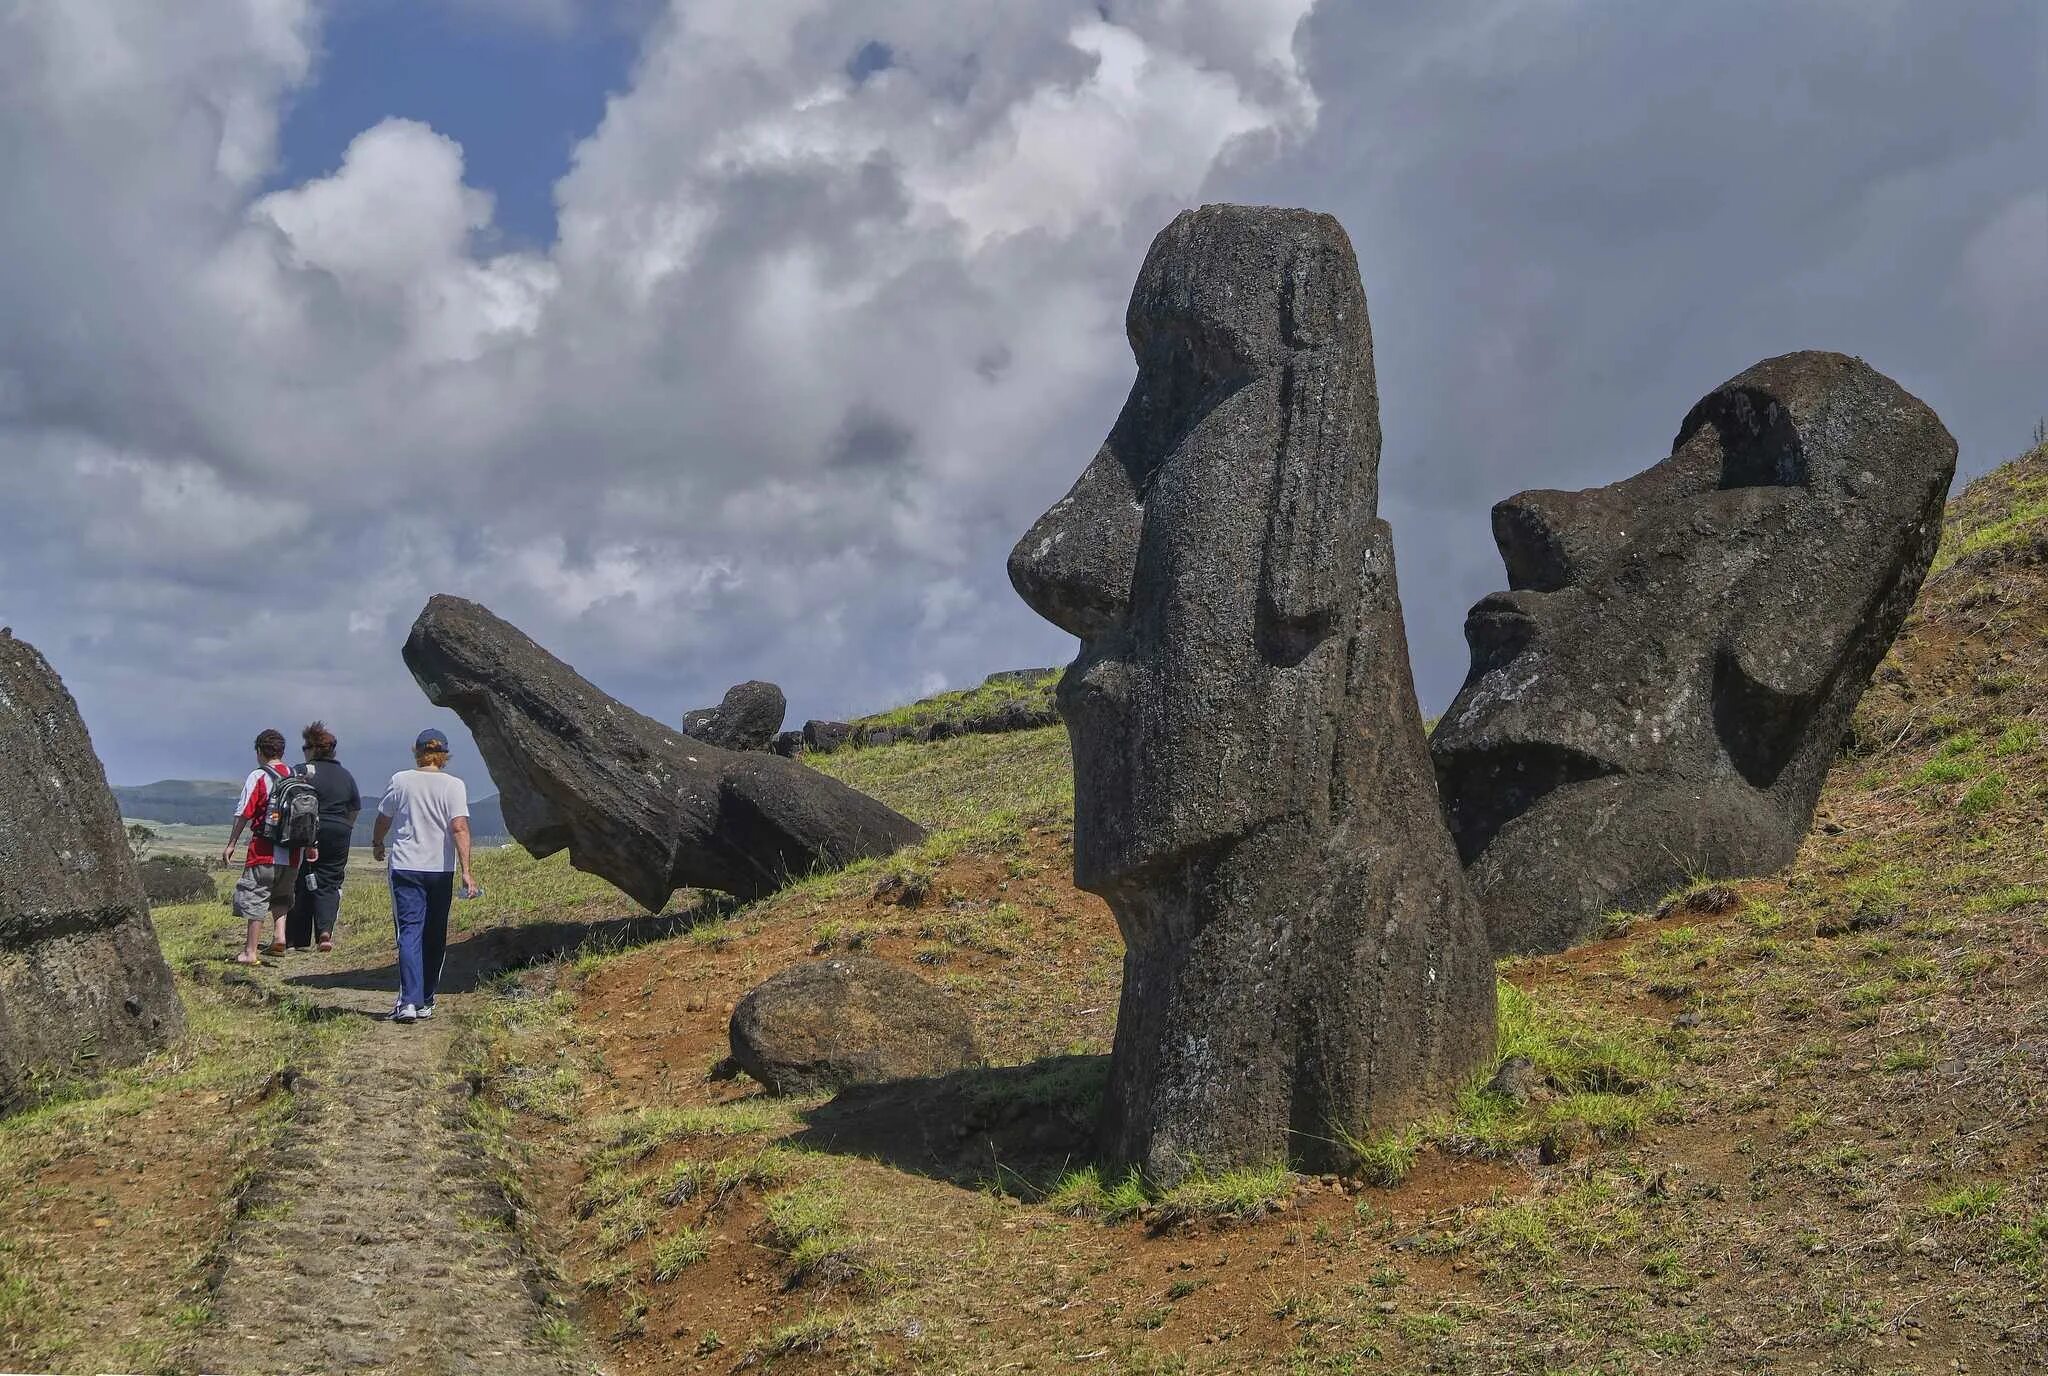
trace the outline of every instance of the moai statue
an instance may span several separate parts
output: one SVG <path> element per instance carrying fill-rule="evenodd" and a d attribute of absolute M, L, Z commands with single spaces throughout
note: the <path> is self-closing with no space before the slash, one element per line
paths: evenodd
<path fill-rule="evenodd" d="M 1496 505 L 1491 519 L 1511 588 L 1479 601 L 1465 621 L 1473 667 L 1431 741 L 1445 812 L 1500 952 L 1559 951 L 1595 932 L 1604 910 L 1642 906 L 1696 876 L 1767 873 L 1794 857 L 1866 681 L 1898 632 L 1936 549 L 1957 447 L 1932 410 L 1857 358 L 1807 351 L 1763 361 L 1705 396 L 1684 419 L 1668 458 L 1627 480 L 1582 492 L 1528 491 Z"/>
<path fill-rule="evenodd" d="M 1105 1155 L 1166 1183 L 1188 1172 L 1289 1159 L 1310 1170 L 1343 1166 L 1357 1138 L 1443 1104 L 1494 1048 L 1494 982 L 1483 926 L 1441 821 L 1405 646 L 1388 526 L 1376 517 L 1380 433 L 1366 302 L 1350 243 L 1333 217 L 1299 210 L 1216 205 L 1180 215 L 1151 245 L 1126 316 L 1139 377 L 1108 439 L 1069 493 L 1043 516 L 1010 555 L 1012 584 L 1036 611 L 1082 640 L 1057 694 L 1072 736 L 1076 779 L 1076 884 L 1108 899 L 1126 939 L 1125 977 L 1103 1127 Z"/>

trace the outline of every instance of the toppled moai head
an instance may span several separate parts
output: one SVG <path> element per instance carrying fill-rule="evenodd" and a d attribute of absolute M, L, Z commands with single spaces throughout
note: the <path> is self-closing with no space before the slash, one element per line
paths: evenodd
<path fill-rule="evenodd" d="M 1032 608 L 1083 642 L 1057 693 L 1073 737 L 1077 794 L 1076 881 L 1097 891 L 1283 815 L 1330 813 L 1330 756 L 1346 688 L 1346 642 L 1375 544 L 1379 430 L 1365 298 L 1343 227 L 1327 214 L 1259 207 L 1213 206 L 1182 214 L 1157 237 L 1143 266 L 1126 318 L 1139 376 L 1108 438 L 1068 495 L 1043 515 L 1009 557 L 1011 581 Z"/>
<path fill-rule="evenodd" d="M 1476 603 L 1465 622 L 1473 666 L 1431 741 L 1446 817 L 1484 905 L 1496 951 L 1560 950 L 1590 933 L 1605 909 L 1640 905 L 1700 874 L 1753 875 L 1788 863 L 1809 825 L 1822 782 L 1867 679 L 1898 631 L 1935 550 L 1957 448 L 1933 411 L 1858 359 L 1821 351 L 1766 359 L 1707 395 L 1685 417 L 1668 458 L 1628 480 L 1582 492 L 1527 491 L 1495 506 L 1492 523 L 1511 586 Z"/>

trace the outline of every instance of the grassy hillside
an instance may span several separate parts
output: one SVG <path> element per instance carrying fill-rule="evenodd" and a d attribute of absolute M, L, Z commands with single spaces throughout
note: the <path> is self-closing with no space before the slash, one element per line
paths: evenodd
<path fill-rule="evenodd" d="M 726 1369 L 756 1358 L 790 1370 L 1423 1371 L 2019 1370 L 2048 1355 L 2048 863 L 2041 826 L 2048 713 L 2048 451 L 2035 451 L 1959 497 L 1936 575 L 1869 695 L 1800 860 L 1783 876 L 1677 893 L 1652 913 L 1614 915 L 1611 938 L 1561 956 L 1503 963 L 1501 1054 L 1529 1057 L 1539 1082 L 1526 1105 L 1474 1089 L 1441 1118 L 1376 1144 L 1363 1180 L 1301 1180 L 1276 1169 L 1204 1180 L 1162 1197 L 1088 1166 L 1088 1134 L 1114 1024 L 1121 946 L 1107 912 L 1068 883 L 1072 787 L 1060 730 L 848 753 L 818 763 L 937 828 L 924 847 L 739 908 L 707 907 L 685 936 L 539 971 L 506 995 L 475 1050 L 507 1132 L 528 1152 L 530 1219 L 619 1370 Z M 966 1000 L 992 1068 L 835 1100 L 777 1101 L 709 1078 L 732 1002 L 751 984 L 804 955 L 850 948 L 910 963 Z"/>
<path fill-rule="evenodd" d="M 610 1370 L 1615 1373 L 1646 1371 L 2007 1372 L 2048 1361 L 2048 868 L 2048 450 L 2036 450 L 1957 498 L 1935 576 L 1867 696 L 1799 861 L 1780 877 L 1694 887 L 1648 913 L 1614 914 L 1610 937 L 1564 955 L 1503 963 L 1501 1053 L 1533 1063 L 1528 1103 L 1472 1089 L 1439 1118 L 1375 1143 L 1359 1179 L 1301 1179 L 1276 1168 L 1197 1180 L 1165 1196 L 1091 1167 L 1088 1138 L 1114 1028 L 1122 946 L 1106 908 L 1071 886 L 1071 770 L 1060 728 L 850 751 L 813 761 L 933 827 L 922 846 L 743 905 L 687 893 L 649 919 L 599 881 L 507 849 L 480 858 L 486 898 L 457 908 L 459 950 L 538 960 L 499 982 L 466 1032 L 477 1128 L 496 1142 L 518 1225 Z M 158 910 L 195 1026 L 184 1045 L 97 1083 L 57 1086 L 47 1107 L 0 1120 L 0 1367 L 158 1370 L 206 1313 L 208 1266 L 242 1187 L 288 1110 L 282 1071 L 346 1066 L 350 1039 L 396 1031 L 255 1000 L 217 965 L 236 932 L 222 906 Z M 826 1100 L 769 1100 L 747 1082 L 711 1081 L 733 1001 L 765 976 L 812 954 L 859 948 L 910 965 L 966 1002 L 990 1068 Z M 346 894 L 344 949 L 374 967 L 390 950 L 383 894 L 360 879 Z"/>

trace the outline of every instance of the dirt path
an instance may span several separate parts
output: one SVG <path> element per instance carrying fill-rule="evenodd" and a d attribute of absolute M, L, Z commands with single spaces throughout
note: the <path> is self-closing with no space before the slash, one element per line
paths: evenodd
<path fill-rule="evenodd" d="M 265 984 L 291 990 L 334 1014 L 379 1019 L 333 1064 L 297 1081 L 298 1115 L 269 1170 L 252 1185 L 215 1298 L 213 1320 L 192 1345 L 192 1363 L 199 1371 L 234 1376 L 317 1372 L 404 1373 L 408 1376 L 555 1376 L 590 1369 L 543 1336 L 544 1311 L 527 1288 L 526 1267 L 463 1119 L 468 1087 L 451 1065 L 456 1023 L 472 994 L 443 990 L 435 1019 L 408 1027 L 381 1020 L 391 1005 L 389 969 L 352 969 L 296 952 L 258 976 Z M 473 988 L 473 972 L 451 985 Z"/>

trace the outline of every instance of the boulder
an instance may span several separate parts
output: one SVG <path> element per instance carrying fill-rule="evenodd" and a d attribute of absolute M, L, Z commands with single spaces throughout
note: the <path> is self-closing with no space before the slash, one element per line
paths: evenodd
<path fill-rule="evenodd" d="M 694 710 L 685 714 L 682 725 L 685 734 L 724 749 L 739 751 L 765 751 L 770 749 L 780 729 L 786 709 L 785 695 L 777 685 L 763 681 L 749 681 L 730 687 L 717 707 Z"/>
<path fill-rule="evenodd" d="M 143 887 L 116 804 L 75 703 L 48 662 L 29 643 L 0 635 L 0 1107 L 21 1102 L 40 1078 L 129 1064 L 183 1031 L 183 1012 L 149 916 Z"/>
<path fill-rule="evenodd" d="M 801 730 L 780 731 L 773 739 L 769 747 L 772 753 L 787 758 L 794 758 L 804 751 L 804 736 Z"/>
<path fill-rule="evenodd" d="M 852 743 L 855 728 L 849 723 L 813 719 L 806 721 L 801 731 L 804 749 L 817 753 L 828 753 Z"/>
<path fill-rule="evenodd" d="M 1494 972 L 1483 926 L 1441 818 L 1409 668 L 1388 529 L 1376 512 L 1380 430 L 1366 302 L 1348 237 L 1332 217 L 1296 210 L 1215 205 L 1181 215 L 1153 241 L 1126 315 L 1139 376 L 1095 461 L 1010 554 L 1010 579 L 1032 608 L 1082 641 L 1056 697 L 1071 735 L 1075 772 L 1075 882 L 1109 901 L 1128 950 L 1102 1134 L 1105 1156 L 1169 1184 L 1189 1171 L 1290 1161 L 1313 1171 L 1350 1165 L 1348 1142 L 1444 1107 L 1494 1052 Z"/>
<path fill-rule="evenodd" d="M 610 698 L 523 634 L 476 603 L 443 595 L 428 601 L 402 651 L 406 663 L 432 703 L 455 710 L 470 729 L 500 792 L 505 823 L 514 838 L 538 858 L 567 848 L 574 867 L 607 879 L 652 912 L 660 909 L 678 887 L 709 888 L 749 898 L 768 893 L 793 878 L 892 851 L 923 836 L 921 828 L 879 802 L 825 775 L 769 753 L 726 751 L 645 717 Z"/>
<path fill-rule="evenodd" d="M 214 873 L 199 864 L 170 857 L 158 856 L 142 860 L 137 867 L 146 897 L 150 905 L 191 903 L 211 900 L 218 896 Z"/>
<path fill-rule="evenodd" d="M 746 994 L 732 1013 L 729 1029 L 732 1063 L 776 1094 L 820 1093 L 854 1085 L 939 1075 L 980 1063 L 980 1057 L 968 1016 L 950 993 L 887 961 L 865 956 L 843 956 L 803 963 L 783 970 Z"/>
<path fill-rule="evenodd" d="M 1668 459 L 1607 488 L 1520 493 L 1493 508 L 1493 528 L 1510 587 L 1477 602 L 1465 620 L 1472 668 L 1430 742 L 1446 816 L 1500 952 L 1556 952 L 1597 932 L 1603 911 L 1643 908 L 1694 877 L 1768 873 L 1793 859 L 1864 686 L 1901 626 L 1937 546 L 1957 447 L 1932 410 L 1856 358 L 1810 351 L 1765 360 L 1709 393 L 1684 417 Z"/>

